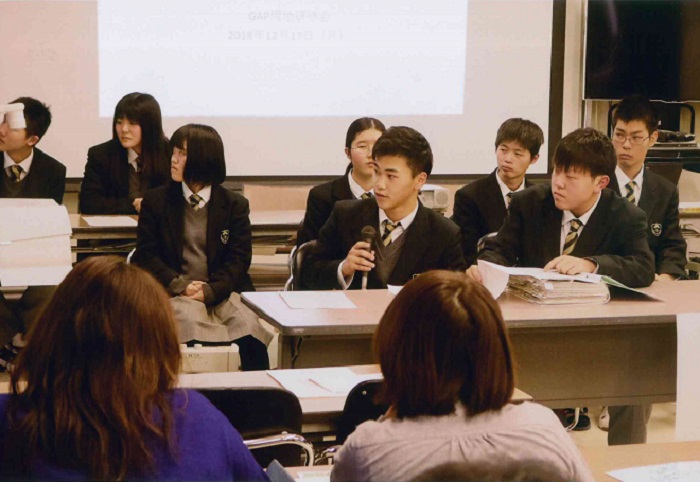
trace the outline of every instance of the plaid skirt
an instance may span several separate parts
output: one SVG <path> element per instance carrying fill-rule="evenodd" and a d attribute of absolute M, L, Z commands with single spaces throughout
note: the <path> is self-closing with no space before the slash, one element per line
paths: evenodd
<path fill-rule="evenodd" d="M 192 340 L 207 342 L 229 342 L 250 334 L 251 335 L 268 346 L 274 336 L 261 325 L 257 315 L 242 303 L 239 293 L 233 292 L 228 299 L 217 305 L 209 308 L 202 302 L 182 297 L 171 298 L 171 302 L 178 325 L 179 343 L 185 343 Z"/>

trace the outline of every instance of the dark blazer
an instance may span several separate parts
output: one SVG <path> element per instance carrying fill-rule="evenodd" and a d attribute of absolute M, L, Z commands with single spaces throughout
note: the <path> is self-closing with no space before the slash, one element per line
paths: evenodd
<path fill-rule="evenodd" d="M 478 240 L 487 234 L 497 232 L 502 225 L 507 213 L 506 205 L 496 178 L 498 170 L 494 170 L 490 175 L 476 180 L 460 188 L 455 195 L 452 219 L 461 229 L 461 245 L 467 265 L 471 265 L 476 261 Z M 526 188 L 532 185 L 526 178 L 524 182 Z"/>
<path fill-rule="evenodd" d="M 79 211 L 84 214 L 137 214 L 133 204 L 134 199 L 129 197 L 129 169 L 133 169 L 128 163 L 128 156 L 127 151 L 116 138 L 92 147 L 88 150 L 88 158 L 81 187 L 79 199 Z M 169 180 L 169 172 L 159 172 L 152 176 L 149 182 L 149 188 L 154 188 L 164 184 Z"/>
<path fill-rule="evenodd" d="M 308 196 L 305 216 L 297 235 L 297 246 L 309 241 L 318 238 L 319 231 L 328 220 L 334 207 L 335 203 L 341 200 L 350 200 L 355 198 L 350 188 L 348 178 L 348 173 L 342 177 L 319 185 L 311 189 Z"/>
<path fill-rule="evenodd" d="M 66 168 L 63 164 L 35 147 L 31 167 L 28 174 L 23 181 L 25 183 L 24 188 L 21 194 L 21 198 L 43 198 L 54 199 L 58 204 L 62 203 L 65 190 Z M 1 192 L 0 197 L 6 197 Z"/>
<path fill-rule="evenodd" d="M 215 294 L 214 305 L 230 297 L 231 292 L 253 291 L 253 287 L 248 271 L 252 257 L 252 240 L 248 201 L 242 196 L 214 184 L 208 205 L 207 242 L 206 250 L 209 275 L 209 283 Z M 138 226 L 137 247 L 133 258 L 136 263 L 149 271 L 167 288 L 174 279 L 181 273 L 184 229 L 185 202 L 181 183 L 172 183 L 149 191 L 144 195 Z"/>
<path fill-rule="evenodd" d="M 593 258 L 599 265 L 598 273 L 609 276 L 630 287 L 642 287 L 650 285 L 654 280 L 654 259 L 646 240 L 646 217 L 643 211 L 608 189 L 604 189 L 598 204 L 580 235 L 572 256 Z M 556 208 L 550 184 L 540 184 L 515 194 L 512 198 L 508 215 L 497 235 L 486 240 L 485 246 L 478 258 L 506 266 L 541 267 L 560 254 L 561 225 L 563 212 Z"/>
<path fill-rule="evenodd" d="M 303 264 L 301 274 L 304 285 L 312 289 L 337 289 L 341 287 L 337 278 L 338 266 L 345 258 L 353 245 L 361 239 L 362 228 L 368 225 L 373 226 L 379 234 L 379 209 L 375 198 L 364 200 L 353 200 L 341 201 L 336 204 L 328 221 L 319 232 L 317 251 L 309 255 Z M 402 285 L 412 279 L 413 275 L 436 269 L 465 270 L 466 268 L 459 243 L 459 230 L 454 223 L 420 204 L 415 219 L 403 235 L 406 239 L 398 261 L 388 281 L 392 285 Z M 377 277 L 375 271 L 370 271 L 368 277 L 368 288 L 387 288 Z M 359 289 L 361 285 L 362 273 L 356 271 L 350 289 Z"/>
<path fill-rule="evenodd" d="M 650 248 L 655 256 L 655 267 L 656 273 L 661 274 L 665 273 L 680 276 L 686 276 L 685 266 L 687 262 L 686 256 L 687 246 L 679 226 L 679 196 L 677 187 L 668 180 L 648 169 L 644 173 L 641 195 L 638 205 L 647 214 L 647 238 Z M 620 195 L 620 191 L 616 176 L 613 176 L 609 187 Z"/>

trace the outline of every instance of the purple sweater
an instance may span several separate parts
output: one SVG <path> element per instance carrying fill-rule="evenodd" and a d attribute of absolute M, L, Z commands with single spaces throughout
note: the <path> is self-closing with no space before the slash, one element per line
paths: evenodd
<path fill-rule="evenodd" d="M 263 470 L 243 443 L 241 436 L 231 425 L 224 415 L 215 408 L 204 396 L 193 390 L 175 390 L 172 397 L 173 417 L 173 434 L 178 455 L 174 462 L 162 443 L 151 443 L 150 447 L 155 463 L 155 473 L 145 476 L 149 480 L 230 480 L 263 481 L 269 480 Z M 28 477 L 34 479 L 87 480 L 86 472 L 63 468 L 45 458 L 39 458 L 32 463 L 32 470 Z M 0 395 L 0 441 L 4 441 L 7 429 L 7 405 L 10 395 Z"/>

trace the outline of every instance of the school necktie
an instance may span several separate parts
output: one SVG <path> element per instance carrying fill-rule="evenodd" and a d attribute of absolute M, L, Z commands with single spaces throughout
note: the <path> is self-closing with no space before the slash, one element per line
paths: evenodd
<path fill-rule="evenodd" d="M 364 200 L 367 199 L 373 198 L 373 194 L 370 192 L 365 192 L 359 197 Z"/>
<path fill-rule="evenodd" d="M 576 244 L 578 237 L 578 232 L 582 226 L 582 223 L 579 219 L 575 218 L 570 221 L 570 226 L 568 234 L 566 235 L 564 245 L 562 251 L 562 255 L 568 255 L 572 253 Z"/>
<path fill-rule="evenodd" d="M 13 182 L 19 182 L 21 179 L 21 175 L 23 171 L 22 167 L 16 164 L 13 164 L 13 165 L 7 168 L 7 174 Z"/>
<path fill-rule="evenodd" d="M 197 194 L 193 194 L 189 196 L 189 203 L 192 208 L 196 211 L 200 209 L 200 202 L 203 201 L 203 198 Z"/>
<path fill-rule="evenodd" d="M 132 163 L 130 163 L 134 169 L 134 170 L 136 173 L 140 173 L 142 170 L 142 162 L 140 156 L 137 156 Z"/>
<path fill-rule="evenodd" d="M 634 192 L 634 190 L 637 186 L 637 184 L 633 179 L 626 184 L 626 199 L 633 204 L 636 204 L 636 200 Z"/>
<path fill-rule="evenodd" d="M 397 228 L 401 226 L 401 222 L 394 223 L 387 219 L 383 221 L 384 229 L 384 233 L 382 237 L 382 241 L 384 246 L 389 246 L 392 242 L 392 238 L 391 233 Z"/>
<path fill-rule="evenodd" d="M 506 194 L 505 199 L 506 208 L 508 209 L 510 205 L 512 198 L 513 192 L 511 191 Z"/>

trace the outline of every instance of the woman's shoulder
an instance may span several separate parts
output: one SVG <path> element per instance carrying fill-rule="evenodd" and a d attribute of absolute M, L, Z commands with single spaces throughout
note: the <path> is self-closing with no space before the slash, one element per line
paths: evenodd
<path fill-rule="evenodd" d="M 107 141 L 93 146 L 88 149 L 88 155 L 92 157 L 109 156 L 118 155 L 123 148 L 118 140 L 114 139 L 111 139 Z"/>

